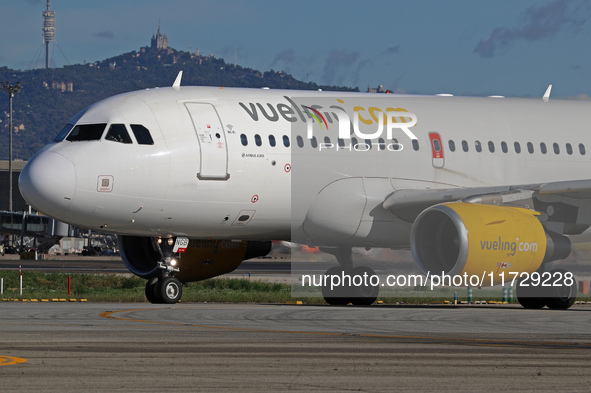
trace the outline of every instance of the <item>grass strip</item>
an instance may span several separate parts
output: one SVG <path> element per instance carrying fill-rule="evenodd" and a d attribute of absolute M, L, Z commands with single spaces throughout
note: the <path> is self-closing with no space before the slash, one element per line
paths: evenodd
<path fill-rule="evenodd" d="M 146 280 L 133 276 L 115 274 L 63 273 L 48 273 L 27 271 L 23 273 L 23 295 L 19 297 L 19 275 L 17 271 L 7 270 L 0 270 L 0 278 L 3 278 L 4 293 L 0 295 L 0 299 L 86 299 L 91 302 L 147 302 L 144 292 Z M 263 303 L 281 303 L 301 300 L 305 304 L 326 304 L 322 297 L 291 297 L 291 285 L 282 283 L 274 283 L 238 278 L 219 277 L 202 281 L 189 283 L 183 287 L 183 293 L 182 302 Z M 387 304 L 430 304 L 437 301 L 452 300 L 446 297 L 401 297 L 395 298 L 386 297 L 377 299 Z M 68 297 L 68 277 L 71 277 L 71 295 Z M 500 298 L 492 297 L 477 300 L 500 301 Z"/>

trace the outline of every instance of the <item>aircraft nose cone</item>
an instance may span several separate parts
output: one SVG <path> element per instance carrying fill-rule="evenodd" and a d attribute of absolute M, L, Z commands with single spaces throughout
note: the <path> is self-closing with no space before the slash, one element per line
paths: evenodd
<path fill-rule="evenodd" d="M 43 152 L 34 156 L 25 166 L 19 177 L 19 189 L 24 199 L 34 208 L 38 211 L 50 216 L 56 217 L 68 207 L 74 195 L 76 182 L 76 177 L 75 168 L 72 162 L 65 157 L 55 152 Z"/>

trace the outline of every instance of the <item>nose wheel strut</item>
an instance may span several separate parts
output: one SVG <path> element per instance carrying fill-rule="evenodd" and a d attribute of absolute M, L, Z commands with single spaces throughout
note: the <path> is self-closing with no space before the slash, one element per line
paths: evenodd
<path fill-rule="evenodd" d="M 161 255 L 161 259 L 158 263 L 158 267 L 161 273 L 159 277 L 152 278 L 146 283 L 145 294 L 148 301 L 157 304 L 173 304 L 179 302 L 182 296 L 182 284 L 178 278 L 173 276 L 180 271 L 176 261 L 173 257 L 179 252 L 184 252 L 188 243 L 188 239 L 183 237 L 178 237 L 175 239 L 154 239 L 154 245 Z"/>

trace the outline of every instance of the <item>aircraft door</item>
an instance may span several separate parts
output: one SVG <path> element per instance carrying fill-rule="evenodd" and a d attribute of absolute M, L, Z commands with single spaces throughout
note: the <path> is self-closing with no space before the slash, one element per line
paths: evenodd
<path fill-rule="evenodd" d="M 432 163 L 435 168 L 444 168 L 444 158 L 443 147 L 440 135 L 435 132 L 431 132 L 429 135 L 432 151 Z"/>
<path fill-rule="evenodd" d="M 184 103 L 191 117 L 199 143 L 200 149 L 200 168 L 197 177 L 202 180 L 227 180 L 229 176 L 227 168 L 228 166 L 228 155 L 226 138 L 219 115 L 212 104 L 204 103 Z"/>

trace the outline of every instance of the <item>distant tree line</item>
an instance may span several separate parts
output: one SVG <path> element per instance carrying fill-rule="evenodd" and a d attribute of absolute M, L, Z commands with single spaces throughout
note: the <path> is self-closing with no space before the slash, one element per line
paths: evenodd
<path fill-rule="evenodd" d="M 337 91 L 359 91 L 347 87 L 325 86 L 310 82 L 302 82 L 281 71 L 269 71 L 263 72 L 227 63 L 223 60 L 210 56 L 196 56 L 185 52 L 172 50 L 160 51 L 149 49 L 145 52 L 131 52 L 91 64 L 66 66 L 64 68 L 17 71 L 0 66 L 0 81 L 22 82 L 22 90 L 13 99 L 13 125 L 25 127 L 13 134 L 13 154 L 15 159 L 29 159 L 34 153 L 53 139 L 69 119 L 83 109 L 95 102 L 116 94 L 153 87 L 170 86 L 180 70 L 184 70 L 182 85 L 235 87 L 315 90 L 319 89 Z M 0 160 L 8 159 L 8 94 L 0 92 Z M 72 91 L 62 91 L 62 83 L 71 83 Z"/>

